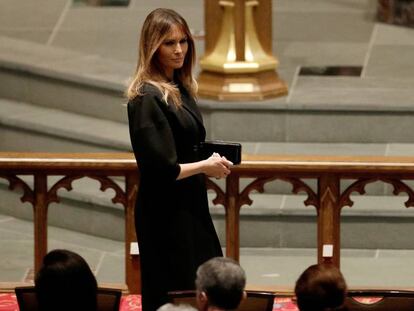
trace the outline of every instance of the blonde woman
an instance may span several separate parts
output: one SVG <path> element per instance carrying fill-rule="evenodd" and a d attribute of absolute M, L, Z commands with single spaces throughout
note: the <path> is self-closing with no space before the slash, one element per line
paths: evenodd
<path fill-rule="evenodd" d="M 156 9 L 148 15 L 142 27 L 139 48 L 138 63 L 134 77 L 127 91 L 129 123 L 131 142 L 140 172 L 140 183 L 135 212 L 135 220 L 141 260 L 143 311 L 153 311 L 168 302 L 167 291 L 193 289 L 197 267 L 210 258 L 222 255 L 221 247 L 209 213 L 205 180 L 205 175 L 223 179 L 229 174 L 232 163 L 216 153 L 207 159 L 201 159 L 196 148 L 205 138 L 205 130 L 200 112 L 195 101 L 197 85 L 191 74 L 195 60 L 194 42 L 186 22 L 177 12 L 167 9 Z"/>

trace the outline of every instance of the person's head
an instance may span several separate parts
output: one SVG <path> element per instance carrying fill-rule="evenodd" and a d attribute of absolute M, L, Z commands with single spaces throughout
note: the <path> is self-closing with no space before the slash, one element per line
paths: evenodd
<path fill-rule="evenodd" d="M 84 310 L 92 311 L 96 310 L 97 282 L 95 277 L 86 261 L 79 255 L 68 250 L 57 249 L 49 252 L 43 259 L 42 265 L 35 278 L 35 287 L 40 311 L 65 310 Z"/>
<path fill-rule="evenodd" d="M 295 293 L 299 310 L 304 311 L 317 311 L 338 310 L 343 306 L 347 291 L 347 286 L 343 276 L 339 269 L 333 265 L 313 265 L 307 268 L 300 276 L 296 282 L 295 289 Z"/>
<path fill-rule="evenodd" d="M 231 310 L 236 309 L 246 294 L 244 290 L 246 283 L 246 276 L 244 271 L 240 265 L 233 259 L 221 257 L 216 257 L 207 261 L 200 266 L 197 271 L 196 277 L 197 303 L 200 310 L 208 310 L 209 307 L 226 310 Z"/>
<path fill-rule="evenodd" d="M 189 305 L 185 304 L 180 304 L 176 305 L 171 303 L 167 303 L 158 308 L 157 311 L 197 311 L 195 308 Z"/>
<path fill-rule="evenodd" d="M 196 83 L 192 75 L 192 70 L 196 59 L 194 41 L 188 26 L 183 17 L 171 9 L 159 8 L 150 13 L 146 18 L 142 27 L 138 50 L 138 62 L 134 78 L 128 89 L 127 96 L 130 99 L 140 94 L 140 89 L 145 82 L 153 84 L 161 90 L 166 100 L 170 98 L 176 104 L 180 104 L 176 100 L 180 102 L 180 98 L 175 98 L 173 84 L 169 83 L 173 79 L 177 82 L 181 83 L 186 87 L 190 94 L 194 96 L 196 91 Z"/>

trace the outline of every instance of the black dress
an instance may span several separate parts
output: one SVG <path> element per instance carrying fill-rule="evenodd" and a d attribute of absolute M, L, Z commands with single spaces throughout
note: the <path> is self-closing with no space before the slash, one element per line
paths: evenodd
<path fill-rule="evenodd" d="M 158 307 L 167 302 L 167 291 L 194 289 L 195 273 L 199 265 L 210 258 L 222 255 L 220 244 L 209 213 L 204 173 L 176 181 L 180 171 L 179 163 L 188 163 L 200 160 L 194 146 L 205 140 L 205 131 L 200 113 L 194 100 L 184 88 L 180 87 L 183 106 L 177 109 L 173 104 L 166 105 L 158 88 L 146 83 L 141 91 L 145 94 L 128 102 L 128 113 L 131 141 L 141 176 L 135 211 L 135 223 L 140 252 L 141 268 L 143 311 L 155 311 Z"/>

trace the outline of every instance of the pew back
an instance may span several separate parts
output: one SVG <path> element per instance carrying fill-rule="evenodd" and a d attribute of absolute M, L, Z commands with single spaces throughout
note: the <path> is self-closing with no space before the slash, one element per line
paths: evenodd
<path fill-rule="evenodd" d="M 272 311 L 275 297 L 275 293 L 271 292 L 260 291 L 256 291 L 246 290 L 247 298 L 241 302 L 240 306 L 237 309 L 237 311 Z M 197 308 L 196 299 L 196 291 L 174 291 L 168 293 L 171 302 L 175 304 L 187 304 Z"/>
<path fill-rule="evenodd" d="M 121 290 L 113 289 L 102 288 L 98 288 L 97 299 L 97 311 L 119 311 L 120 301 L 122 293 Z M 35 288 L 34 286 L 25 286 L 23 287 L 16 287 L 15 290 L 16 296 L 20 311 L 38 311 L 38 305 Z"/>

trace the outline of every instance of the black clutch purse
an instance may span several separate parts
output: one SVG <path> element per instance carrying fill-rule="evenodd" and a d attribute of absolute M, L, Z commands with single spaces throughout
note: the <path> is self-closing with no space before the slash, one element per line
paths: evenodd
<path fill-rule="evenodd" d="M 240 143 L 221 141 L 206 141 L 200 143 L 200 149 L 199 147 L 200 154 L 203 159 L 210 157 L 213 153 L 217 153 L 223 156 L 234 164 L 241 164 L 241 145 Z"/>

